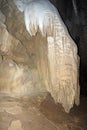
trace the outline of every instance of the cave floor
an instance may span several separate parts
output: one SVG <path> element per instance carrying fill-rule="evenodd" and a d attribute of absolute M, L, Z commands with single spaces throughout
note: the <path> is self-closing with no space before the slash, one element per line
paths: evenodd
<path fill-rule="evenodd" d="M 19 99 L 20 98 L 15 98 L 7 96 L 9 95 L 2 96 L 5 94 L 0 94 L 0 130 L 87 130 L 87 98 L 83 97 L 81 98 L 81 102 L 79 107 L 74 106 L 74 107 L 69 114 L 65 113 L 63 108 L 62 108 L 60 104 L 58 104 L 56 105 L 50 95 L 45 93 L 45 94 L 40 95 L 36 96 L 28 97 L 27 96 Z"/>

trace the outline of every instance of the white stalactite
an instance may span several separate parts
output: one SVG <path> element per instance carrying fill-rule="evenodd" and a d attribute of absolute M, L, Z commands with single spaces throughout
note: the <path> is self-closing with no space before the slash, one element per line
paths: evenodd
<path fill-rule="evenodd" d="M 63 107 L 64 107 L 66 112 L 69 112 L 70 110 L 73 106 L 74 102 L 78 105 L 79 103 L 79 90 L 80 90 L 78 86 L 79 86 L 78 79 L 78 62 L 77 47 L 72 39 L 69 34 L 64 24 L 61 19 L 59 14 L 56 8 L 47 0 L 24 0 L 26 1 L 20 0 L 15 0 L 15 2 L 20 11 L 24 11 L 24 18 L 27 31 L 29 32 L 31 36 L 36 35 L 36 34 L 39 30 L 41 32 L 43 36 L 47 37 L 48 47 L 48 62 L 49 74 L 49 78 L 50 84 L 48 84 L 47 89 L 51 94 L 55 101 L 61 103 Z"/>

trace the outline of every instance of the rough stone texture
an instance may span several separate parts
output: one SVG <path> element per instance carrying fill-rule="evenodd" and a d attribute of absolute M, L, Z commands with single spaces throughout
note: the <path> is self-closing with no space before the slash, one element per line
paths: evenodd
<path fill-rule="evenodd" d="M 2 12 L 0 10 L 0 22 L 5 23 L 6 19 Z"/>
<path fill-rule="evenodd" d="M 0 89 L 2 93 L 9 93 L 10 95 L 17 96 L 30 95 L 41 92 L 48 91 L 50 92 L 55 101 L 61 103 L 65 109 L 66 112 L 69 112 L 70 108 L 72 107 L 74 103 L 79 104 L 79 92 L 77 70 L 78 72 L 77 48 L 75 44 L 72 39 L 71 39 L 62 22 L 59 18 L 55 16 L 54 21 L 54 29 L 52 37 L 48 37 L 48 39 L 40 34 L 38 30 L 36 36 L 34 36 L 30 37 L 29 33 L 26 30 L 24 23 L 23 14 L 18 11 L 12 0 L 8 0 L 8 4 L 6 1 L 2 1 L 4 6 L 1 7 L 1 11 L 2 11 L 6 18 L 6 22 L 5 23 L 6 27 L 2 26 L 0 28 L 0 53 L 1 57 L 0 72 Z M 2 21 L 3 25 L 5 24 Z"/>
<path fill-rule="evenodd" d="M 25 98 L 24 100 L 20 99 L 21 100 L 13 98 L 12 98 L 4 95 L 4 99 L 5 99 L 4 101 L 2 96 L 0 96 L 1 101 L 0 99 L 0 130 L 30 130 L 28 129 L 33 130 L 42 130 L 40 129 L 45 130 L 43 129 L 48 130 L 60 130 L 56 125 L 49 120 L 40 112 L 38 108 L 34 103 L 38 104 L 42 103 L 41 102 L 44 98 L 42 97 L 41 101 L 40 101 L 36 99 L 40 99 L 40 96 L 39 98 L 37 97 L 33 98 L 33 102 L 31 99 Z M 17 110 L 15 109 L 16 107 L 17 109 Z"/>
<path fill-rule="evenodd" d="M 18 121 L 12 121 L 12 122 L 9 128 L 7 129 L 10 130 L 16 130 L 14 129 L 19 130 L 23 130 L 22 125 L 20 121 L 21 120 L 16 120 Z"/>
<path fill-rule="evenodd" d="M 23 99 L 22 97 L 21 99 L 9 97 L 8 95 L 1 95 L 0 93 L 0 130 L 87 130 L 87 98 L 82 98 L 81 101 L 81 105 L 78 107 L 74 107 L 69 114 L 65 113 L 65 112 L 61 105 L 59 104 L 56 105 L 53 100 L 49 95 L 41 96 L 39 95 L 31 98 L 27 97 Z"/>
<path fill-rule="evenodd" d="M 34 56 L 35 49 L 34 51 L 30 48 L 29 47 L 30 51 L 29 50 L 27 50 L 26 46 L 23 45 L 21 41 L 20 41 L 9 33 L 4 25 L 4 23 L 3 22 L 0 26 L 0 92 L 9 93 L 11 95 L 21 96 L 26 94 L 33 95 L 31 94 L 36 94 L 40 92 L 44 92 L 45 90 L 46 89 L 42 86 L 41 88 L 41 80 L 38 71 L 34 62 L 35 62 L 34 60 L 36 56 Z M 1 15 L 2 23 L 3 21 L 4 15 Z M 32 54 L 29 54 L 30 52 Z M 33 59 L 30 58 L 32 57 Z M 27 52 L 29 51 L 29 53 Z"/>

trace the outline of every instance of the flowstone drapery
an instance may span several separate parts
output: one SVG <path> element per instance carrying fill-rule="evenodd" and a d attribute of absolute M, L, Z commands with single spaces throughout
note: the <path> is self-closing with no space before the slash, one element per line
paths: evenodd
<path fill-rule="evenodd" d="M 78 73 L 79 63 L 79 58 L 77 54 L 77 47 L 72 39 L 69 34 L 64 24 L 61 19 L 57 10 L 48 0 L 24 0 L 26 1 L 20 0 L 14 0 L 14 1 L 18 8 L 21 12 L 24 12 L 24 17 L 26 28 L 30 35 L 32 36 L 36 36 L 37 32 L 41 31 L 42 36 L 47 38 L 48 52 L 47 56 L 48 60 L 48 64 L 47 69 L 48 67 L 48 71 L 46 74 L 47 80 L 46 87 L 47 89 L 51 94 L 55 101 L 56 102 L 61 103 L 67 113 L 68 112 L 69 112 L 72 107 L 73 107 L 74 101 L 77 106 L 79 103 L 79 91 L 80 91 L 78 79 L 79 79 Z"/>

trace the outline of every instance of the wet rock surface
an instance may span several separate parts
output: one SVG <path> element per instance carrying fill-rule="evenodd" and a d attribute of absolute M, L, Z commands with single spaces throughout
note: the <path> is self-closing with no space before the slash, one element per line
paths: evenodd
<path fill-rule="evenodd" d="M 61 106 L 61 105 L 58 104 L 56 105 L 51 97 L 46 93 L 42 94 L 44 95 L 40 95 L 32 97 L 27 97 L 27 96 L 23 98 L 23 97 L 19 99 L 20 98 L 15 98 L 7 96 L 9 95 L 4 95 L 4 96 L 0 94 L 0 130 L 38 130 L 76 130 L 87 130 L 87 116 L 86 112 L 87 108 L 87 98 L 82 98 L 81 100 L 81 104 L 79 107 L 75 107 L 71 110 L 70 114 L 66 114 Z"/>

